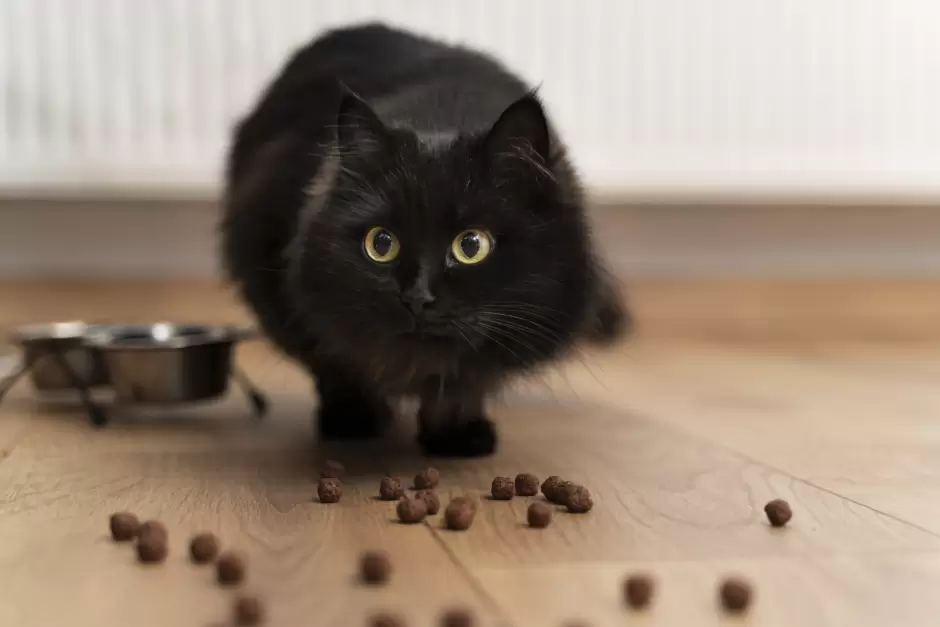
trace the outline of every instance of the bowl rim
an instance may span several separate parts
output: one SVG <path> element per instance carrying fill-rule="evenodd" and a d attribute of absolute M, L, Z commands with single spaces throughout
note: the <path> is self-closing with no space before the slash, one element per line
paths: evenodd
<path fill-rule="evenodd" d="M 10 342 L 17 345 L 24 346 L 31 344 L 67 343 L 80 343 L 100 325 L 79 320 L 62 320 L 50 322 L 34 323 L 19 326 L 11 330 L 9 337 Z M 67 332 L 61 333 L 56 331 L 63 328 Z"/>
<path fill-rule="evenodd" d="M 85 336 L 85 345 L 105 351 L 154 351 L 177 350 L 191 347 L 233 343 L 251 336 L 253 330 L 235 325 L 223 324 L 159 321 L 161 322 L 100 324 Z M 122 331 L 136 331 L 140 333 L 151 333 L 151 338 L 144 338 L 134 341 L 124 340 L 120 335 Z M 168 339 L 156 341 L 152 339 L 152 333 L 155 327 L 164 327 L 170 335 Z M 174 331 L 179 331 L 185 329 L 196 329 L 199 333 L 187 335 L 173 335 Z"/>

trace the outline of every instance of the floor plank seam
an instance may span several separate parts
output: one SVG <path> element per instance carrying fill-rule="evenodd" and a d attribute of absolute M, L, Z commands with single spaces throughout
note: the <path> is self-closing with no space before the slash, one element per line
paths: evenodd
<path fill-rule="evenodd" d="M 497 617 L 499 626 L 511 627 L 515 624 L 510 620 L 508 613 L 489 592 L 470 569 L 465 565 L 451 549 L 432 525 L 426 522 L 424 523 L 434 540 L 454 566 L 480 598 Z"/>

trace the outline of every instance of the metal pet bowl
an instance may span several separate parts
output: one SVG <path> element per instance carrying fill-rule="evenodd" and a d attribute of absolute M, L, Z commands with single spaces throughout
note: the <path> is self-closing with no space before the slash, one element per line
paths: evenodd
<path fill-rule="evenodd" d="M 90 389 L 107 386 L 113 391 L 116 403 L 131 405 L 168 405 L 206 401 L 218 398 L 228 391 L 230 379 L 234 378 L 245 393 L 257 416 L 264 416 L 267 406 L 266 399 L 233 364 L 232 351 L 237 342 L 255 337 L 254 331 L 234 326 L 161 322 L 148 324 L 102 324 L 88 325 L 78 322 L 22 327 L 13 333 L 13 342 L 22 347 L 24 354 L 20 369 L 0 384 L 0 402 L 5 393 L 22 374 L 29 371 L 34 385 L 40 391 L 72 389 L 77 391 L 94 424 L 104 424 L 107 419 L 103 410 L 91 398 Z"/>

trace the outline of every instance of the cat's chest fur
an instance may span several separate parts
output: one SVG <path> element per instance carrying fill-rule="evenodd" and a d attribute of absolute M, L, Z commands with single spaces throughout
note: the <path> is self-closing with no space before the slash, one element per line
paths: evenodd
<path fill-rule="evenodd" d="M 392 397 L 420 394 L 432 384 L 442 382 L 447 386 L 475 390 L 483 393 L 495 387 L 505 375 L 503 369 L 480 354 L 456 349 L 448 345 L 439 345 L 434 342 L 423 343 L 389 341 L 378 343 L 362 342 L 355 338 L 330 335 L 320 339 L 311 361 L 342 362 L 363 376 L 371 386 L 384 395 Z"/>

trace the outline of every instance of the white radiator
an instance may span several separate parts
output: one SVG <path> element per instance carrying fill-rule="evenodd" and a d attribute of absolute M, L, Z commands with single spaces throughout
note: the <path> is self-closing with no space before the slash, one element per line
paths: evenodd
<path fill-rule="evenodd" d="M 889 193 L 940 195 L 940 1 L 921 0 L 435 0 L 0 0 L 0 193 L 48 191 L 216 192 L 228 131 L 291 49 L 325 28 L 366 19 L 380 19 L 493 51 L 541 90 L 594 190 L 631 193 L 663 191 Z"/>

